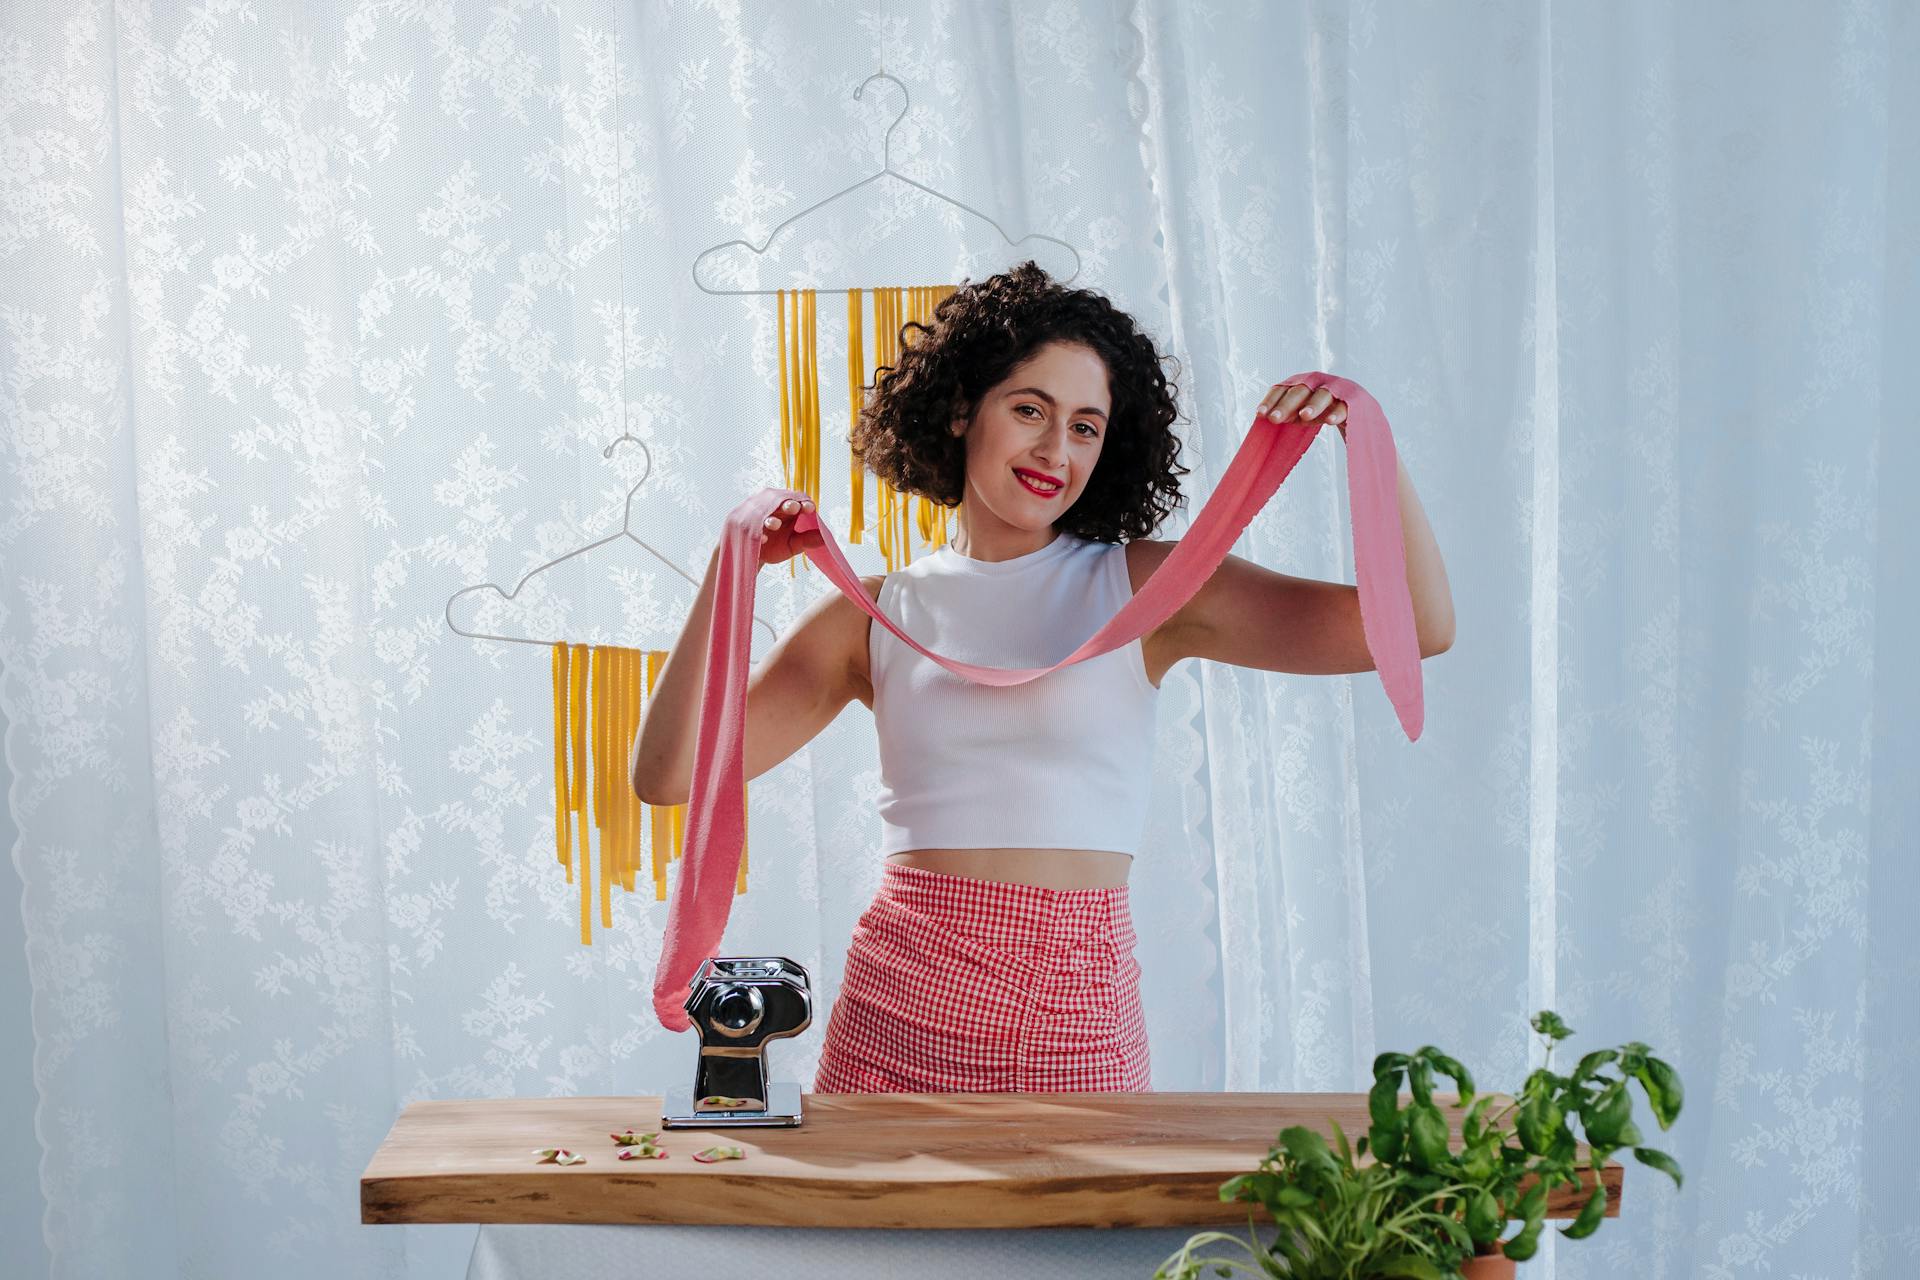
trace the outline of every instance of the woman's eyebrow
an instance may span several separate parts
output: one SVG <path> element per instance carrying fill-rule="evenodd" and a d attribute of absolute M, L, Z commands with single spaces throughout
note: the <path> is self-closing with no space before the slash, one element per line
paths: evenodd
<path fill-rule="evenodd" d="M 1035 387 L 1026 387 L 1008 391 L 1008 395 L 1030 394 L 1035 395 L 1052 405 L 1057 403 L 1054 398 L 1045 391 Z M 1108 416 L 1104 411 L 1092 406 L 1084 406 L 1074 412 L 1078 414 L 1092 414 L 1104 419 Z"/>

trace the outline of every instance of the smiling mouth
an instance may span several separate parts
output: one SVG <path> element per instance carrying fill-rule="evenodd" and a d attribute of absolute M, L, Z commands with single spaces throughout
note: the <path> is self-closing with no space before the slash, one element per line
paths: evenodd
<path fill-rule="evenodd" d="M 1031 492 L 1038 496 L 1047 497 L 1056 496 L 1064 487 L 1063 482 L 1042 482 L 1032 473 L 1015 470 L 1016 478 Z"/>

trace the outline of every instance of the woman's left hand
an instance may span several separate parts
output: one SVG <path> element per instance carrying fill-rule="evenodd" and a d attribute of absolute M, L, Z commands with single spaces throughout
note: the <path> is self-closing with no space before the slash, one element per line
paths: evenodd
<path fill-rule="evenodd" d="M 1260 403 L 1257 413 L 1267 415 L 1275 424 L 1295 420 L 1305 423 L 1318 421 L 1338 426 L 1344 436 L 1348 409 L 1346 402 L 1335 397 L 1324 388 L 1314 390 L 1299 384 L 1275 384 Z"/>

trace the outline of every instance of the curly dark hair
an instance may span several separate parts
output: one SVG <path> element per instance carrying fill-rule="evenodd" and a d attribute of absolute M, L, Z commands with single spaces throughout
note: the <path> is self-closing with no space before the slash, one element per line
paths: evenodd
<path fill-rule="evenodd" d="M 1030 259 L 1014 269 L 963 285 L 937 305 L 930 326 L 909 321 L 902 329 L 902 349 L 895 365 L 883 366 L 850 434 L 851 449 L 864 466 L 899 491 L 917 494 L 949 508 L 959 505 L 965 489 L 966 442 L 948 429 L 953 418 L 969 416 L 984 394 L 1038 348 L 1052 341 L 1075 341 L 1093 350 L 1107 367 L 1111 397 L 1110 415 L 1100 456 L 1079 498 L 1054 524 L 1060 530 L 1089 540 L 1112 543 L 1150 535 L 1182 501 L 1177 477 L 1190 471 L 1175 461 L 1181 443 L 1170 428 L 1177 419 L 1176 386 L 1163 375 L 1161 355 L 1131 317 L 1098 292 L 1064 287 Z"/>

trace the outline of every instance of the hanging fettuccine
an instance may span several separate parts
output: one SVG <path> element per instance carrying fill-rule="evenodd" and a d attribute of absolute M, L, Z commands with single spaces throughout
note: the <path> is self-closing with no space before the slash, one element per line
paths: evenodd
<path fill-rule="evenodd" d="M 561 642 L 552 646 L 553 725 L 557 852 L 569 882 L 580 885 L 580 943 L 590 946 L 594 888 L 598 884 L 601 927 L 612 928 L 612 886 L 633 893 L 644 846 L 651 852 L 655 901 L 666 901 L 666 866 L 683 853 L 687 805 L 647 806 L 633 791 L 628 753 L 667 653 Z M 747 855 L 743 847 L 735 894 L 746 891 Z M 592 868 L 593 832 L 598 832 L 599 861 L 597 878 Z"/>
<path fill-rule="evenodd" d="M 777 295 L 782 460 L 786 487 L 808 494 L 818 504 L 820 497 L 819 392 L 814 290 L 778 290 Z M 859 420 L 866 389 L 881 368 L 895 366 L 912 330 L 902 332 L 909 322 L 928 324 L 938 303 L 957 290 L 953 285 L 847 290 L 849 423 Z M 877 477 L 877 541 L 889 573 L 912 560 L 911 533 L 917 527 L 924 546 L 944 546 L 950 535 L 950 510 L 925 497 L 901 493 Z M 851 458 L 849 543 L 863 543 L 865 528 L 865 474 L 858 457 Z M 872 294 L 875 357 L 869 366 L 863 353 L 863 293 Z M 789 561 L 790 576 L 805 558 L 797 555 Z"/>

